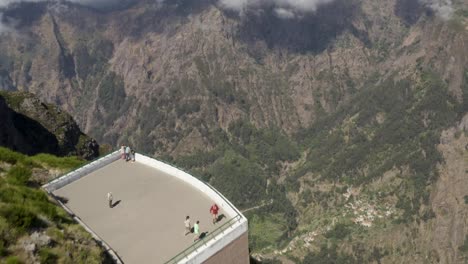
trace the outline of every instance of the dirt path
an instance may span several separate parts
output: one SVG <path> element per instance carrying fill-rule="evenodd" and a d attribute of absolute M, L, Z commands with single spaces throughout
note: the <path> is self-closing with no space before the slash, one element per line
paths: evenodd
<path fill-rule="evenodd" d="M 249 208 L 246 209 L 241 211 L 242 213 L 246 213 L 246 212 L 260 208 L 268 205 L 272 204 L 274 200 L 272 198 L 271 200 L 267 202 L 265 201 L 261 204 L 260 205 Z"/>

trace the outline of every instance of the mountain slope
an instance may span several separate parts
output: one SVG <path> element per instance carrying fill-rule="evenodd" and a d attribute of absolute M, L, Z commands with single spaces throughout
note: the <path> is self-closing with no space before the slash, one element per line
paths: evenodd
<path fill-rule="evenodd" d="M 72 157 L 61 158 L 46 154 L 42 154 L 34 156 L 27 156 L 0 146 L 0 262 L 6 263 L 112 263 L 110 259 L 89 234 L 66 213 L 59 205 L 52 202 L 44 191 L 36 187 L 52 179 L 57 172 L 64 173 L 83 164 L 82 158 Z"/>
<path fill-rule="evenodd" d="M 99 146 L 95 141 L 82 133 L 77 124 L 73 121 L 72 117 L 55 106 L 48 104 L 44 104 L 31 94 L 22 92 L 0 92 L 0 112 L 2 116 L 2 122 L 0 132 L 0 145 L 11 148 L 26 154 L 33 155 L 39 153 L 49 153 L 59 155 L 79 155 L 86 159 L 92 159 L 98 156 Z"/>
<path fill-rule="evenodd" d="M 4 89 L 30 90 L 44 100 L 57 103 L 70 112 L 85 131 L 102 142 L 131 144 L 140 151 L 152 153 L 182 166 L 212 184 L 243 209 L 262 206 L 247 212 L 251 225 L 250 243 L 256 258 L 277 258 L 309 263 L 347 259 L 359 263 L 431 262 L 463 263 L 466 252 L 465 234 L 468 230 L 465 219 L 463 158 L 466 154 L 466 115 L 468 102 L 467 81 L 467 5 L 462 1 L 452 1 L 453 15 L 446 18 L 437 7 L 418 0 L 372 0 L 351 1 L 337 0 L 299 18 L 279 18 L 273 5 L 238 13 L 223 9 L 212 1 L 184 1 L 160 4 L 138 1 L 128 7 L 109 11 L 100 11 L 64 3 L 40 3 L 12 6 L 3 15 L 18 22 L 15 32 L 0 38 L 0 74 Z"/>

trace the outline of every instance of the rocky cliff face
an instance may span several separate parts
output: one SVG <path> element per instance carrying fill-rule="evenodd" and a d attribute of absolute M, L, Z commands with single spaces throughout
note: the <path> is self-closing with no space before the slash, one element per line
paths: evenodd
<path fill-rule="evenodd" d="M 1 113 L 0 145 L 29 155 L 33 155 L 39 153 L 49 153 L 57 155 L 77 155 L 87 159 L 92 159 L 98 156 L 99 146 L 96 141 L 83 134 L 71 116 L 61 110 L 57 107 L 50 104 L 45 104 L 31 94 L 23 92 L 0 92 L 0 115 Z"/>
<path fill-rule="evenodd" d="M 265 205 L 248 213 L 252 228 L 251 243 L 257 257 L 289 259 L 314 263 L 327 263 L 323 256 L 349 259 L 356 263 L 435 262 L 446 263 L 463 262 L 467 251 L 465 209 L 465 190 L 462 183 L 467 171 L 462 169 L 466 152 L 462 147 L 466 139 L 465 115 L 468 109 L 467 71 L 468 61 L 467 7 L 465 1 L 450 1 L 449 6 L 442 6 L 434 1 L 404 0 L 336 0 L 320 6 L 317 11 L 296 16 L 281 17 L 274 5 L 239 13 L 221 8 L 217 1 L 179 1 L 159 3 L 141 0 L 115 10 L 101 11 L 61 2 L 36 3 L 11 6 L 3 11 L 3 20 L 16 29 L 0 37 L 0 84 L 3 89 L 29 90 L 45 101 L 55 103 L 72 114 L 84 131 L 102 142 L 130 144 L 140 151 L 162 155 L 199 174 L 242 207 L 248 208 Z"/>
<path fill-rule="evenodd" d="M 84 130 L 97 138 L 108 142 L 127 141 L 146 151 L 172 152 L 183 138 L 189 136 L 193 128 L 210 133 L 213 127 L 227 128 L 230 123 L 240 118 L 247 118 L 259 126 L 275 125 L 290 133 L 309 125 L 323 112 L 333 111 L 353 90 L 359 88 L 366 76 L 370 76 L 375 65 L 369 58 L 374 49 L 365 49 L 369 42 L 364 23 L 357 18 L 363 11 L 356 1 L 338 1 L 304 20 L 283 23 L 270 11 L 263 15 L 249 14 L 244 18 L 232 16 L 212 4 L 204 4 L 198 9 L 193 9 L 189 4 L 154 6 L 142 1 L 130 8 L 122 11 L 100 14 L 74 6 L 62 6 L 35 4 L 39 13 L 26 26 L 20 27 L 27 34 L 13 35 L 1 42 L 6 52 L 3 63 L 18 90 L 29 90 L 64 107 L 68 111 L 76 113 L 75 117 Z M 18 6 L 3 15 L 22 21 L 26 19 L 25 6 Z M 99 124 L 103 123 L 107 128 L 104 132 Z M 177 136 L 171 134 L 174 129 L 178 130 Z M 55 70 L 43 72 L 44 67 Z M 293 37 L 281 38 L 285 34 Z M 388 41 L 395 41 L 389 36 Z"/>

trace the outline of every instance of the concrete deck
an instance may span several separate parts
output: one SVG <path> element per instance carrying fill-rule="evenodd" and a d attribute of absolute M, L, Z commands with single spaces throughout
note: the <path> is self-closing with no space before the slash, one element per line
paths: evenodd
<path fill-rule="evenodd" d="M 208 196 L 182 181 L 146 165 L 118 160 L 64 187 L 53 192 L 56 195 L 68 199 L 66 206 L 77 215 L 80 219 L 113 248 L 125 263 L 163 263 L 176 255 L 193 243 L 193 234 L 184 236 L 184 222 L 186 214 L 191 217 L 192 225 L 196 220 L 200 221 L 200 232 L 210 232 L 230 218 L 229 215 L 216 225 L 212 225 L 209 209 L 213 202 Z M 120 201 L 113 209 L 109 208 L 106 195 L 110 190 L 113 194 L 114 202 Z"/>

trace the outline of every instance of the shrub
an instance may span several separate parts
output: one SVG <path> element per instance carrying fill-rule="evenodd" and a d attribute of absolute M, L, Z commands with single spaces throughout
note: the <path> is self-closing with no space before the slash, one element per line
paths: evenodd
<path fill-rule="evenodd" d="M 84 164 L 85 162 L 84 160 L 78 157 L 58 157 L 48 154 L 39 154 L 32 157 L 31 158 L 32 160 L 45 166 L 50 167 L 64 169 L 73 169 L 78 167 Z"/>
<path fill-rule="evenodd" d="M 45 248 L 43 248 L 39 250 L 39 259 L 41 264 L 53 264 L 57 263 L 58 257 L 58 256 L 49 249 Z"/>
<path fill-rule="evenodd" d="M 317 263 L 324 264 L 349 264 L 360 263 L 351 255 L 337 252 L 337 246 L 334 244 L 329 247 L 322 245 L 319 252 L 312 252 L 307 255 L 304 259 L 303 264 L 313 264 Z"/>
<path fill-rule="evenodd" d="M 10 206 L 5 206 L 0 209 L 0 216 L 3 216 L 11 226 L 15 227 L 21 231 L 25 231 L 31 228 L 36 227 L 40 227 L 44 225 L 37 217 L 37 216 L 24 206 L 16 205 L 8 205 Z"/>
<path fill-rule="evenodd" d="M 23 262 L 16 256 L 11 256 L 7 258 L 5 262 L 5 264 L 22 264 Z"/>
<path fill-rule="evenodd" d="M 56 221 L 60 218 L 57 212 L 57 207 L 52 204 L 51 204 L 48 202 L 37 202 L 36 205 L 37 208 L 46 216 L 50 219 Z"/>
<path fill-rule="evenodd" d="M 0 147 L 0 161 L 7 162 L 5 163 L 15 164 L 20 161 L 25 159 L 25 156 L 19 153 L 13 151 L 4 147 Z"/>
<path fill-rule="evenodd" d="M 325 237 L 330 238 L 342 239 L 344 238 L 351 233 L 351 231 L 348 226 L 344 225 L 346 224 L 338 223 L 334 228 L 329 231 L 325 234 Z"/>
<path fill-rule="evenodd" d="M 0 239 L 0 257 L 3 256 L 5 256 L 7 253 L 6 245 L 4 244 L 6 244 L 4 240 Z"/>
<path fill-rule="evenodd" d="M 468 234 L 465 238 L 464 243 L 463 245 L 459 247 L 459 249 L 464 255 L 468 255 Z"/>
<path fill-rule="evenodd" d="M 263 172 L 260 167 L 256 164 L 231 151 L 228 151 L 223 158 L 217 160 L 212 167 L 208 170 L 208 174 L 212 176 L 211 183 L 232 201 L 240 207 L 246 207 L 250 205 L 259 203 L 265 196 L 266 179 Z"/>
<path fill-rule="evenodd" d="M 31 170 L 30 169 L 20 165 L 21 166 L 15 165 L 8 171 L 7 176 L 8 182 L 18 185 L 25 185 L 29 180 L 32 174 Z"/>

